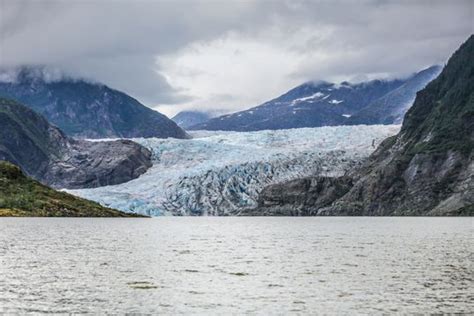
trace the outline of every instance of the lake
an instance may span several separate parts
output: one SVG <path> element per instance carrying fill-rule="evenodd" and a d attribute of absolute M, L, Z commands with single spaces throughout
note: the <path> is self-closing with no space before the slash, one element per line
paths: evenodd
<path fill-rule="evenodd" d="M 474 311 L 473 276 L 473 218 L 387 218 L 347 217 L 313 218 L 162 217 L 153 219 L 0 218 L 0 313 L 46 312 L 61 313 L 126 313 L 197 314 L 287 314 L 344 313 L 348 314 L 401 313 L 466 313 Z"/>

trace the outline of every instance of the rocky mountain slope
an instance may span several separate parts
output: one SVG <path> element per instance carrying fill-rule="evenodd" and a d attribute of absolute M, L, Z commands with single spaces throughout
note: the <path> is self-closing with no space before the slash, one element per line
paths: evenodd
<path fill-rule="evenodd" d="M 328 126 L 343 125 L 345 119 L 372 101 L 403 84 L 402 80 L 387 81 L 375 80 L 370 82 L 355 85 L 345 82 L 339 85 L 326 82 L 308 82 L 293 89 L 281 96 L 251 109 L 214 118 L 204 123 L 193 126 L 191 130 L 220 130 L 243 131 L 272 130 L 294 128 Z"/>
<path fill-rule="evenodd" d="M 216 132 L 208 131 L 192 132 L 193 140 L 165 139 L 133 139 L 153 151 L 153 167 L 139 178 L 123 184 L 91 189 L 69 190 L 69 192 L 101 203 L 106 206 L 147 215 L 234 215 L 246 208 L 256 206 L 256 201 L 261 190 L 267 185 L 308 175 L 318 175 L 335 176 L 341 175 L 371 153 L 381 140 L 398 132 L 399 126 L 374 125 L 357 127 L 349 126 L 295 129 L 274 131 L 243 132 Z"/>
<path fill-rule="evenodd" d="M 474 215 L 474 161 L 473 157 L 474 139 L 474 36 L 471 36 L 453 55 L 437 79 L 428 84 L 426 88 L 418 93 L 413 106 L 406 115 L 399 134 L 384 141 L 365 164 L 343 178 L 320 178 L 300 179 L 293 182 L 278 184 L 265 189 L 259 198 L 259 206 L 245 214 L 254 215 L 432 215 Z"/>
<path fill-rule="evenodd" d="M 279 97 L 254 108 L 236 113 L 221 116 L 191 127 L 190 129 L 247 131 L 309 127 L 362 124 L 389 124 L 400 123 L 403 116 L 414 100 L 416 92 L 422 88 L 440 72 L 440 66 L 434 66 L 429 68 L 402 80 L 376 80 L 355 84 L 344 82 L 340 84 L 336 84 L 325 82 L 310 82 L 299 86 Z"/>
<path fill-rule="evenodd" d="M 10 163 L 4 161 L 0 161 L 0 216 L 30 216 L 41 217 L 45 216 L 78 217 L 124 217 L 137 216 L 132 214 L 128 214 L 112 209 L 104 207 L 96 203 L 79 198 L 63 192 L 58 192 L 43 185 L 36 181 L 25 176 L 18 167 Z"/>
<path fill-rule="evenodd" d="M 27 106 L 46 117 L 49 121 L 63 130 L 66 134 L 77 138 L 154 137 L 167 138 L 165 137 L 186 138 L 186 133 L 167 117 L 143 105 L 130 96 L 101 84 L 91 83 L 86 81 L 65 78 L 58 80 L 48 80 L 45 76 L 41 67 L 24 67 L 13 71 L 13 75 L 5 75 L 9 80 L 0 81 L 0 97 L 13 99 Z"/>
<path fill-rule="evenodd" d="M 151 153 L 145 148 L 129 140 L 122 140 L 103 142 L 93 142 L 81 140 L 75 140 L 64 135 L 62 131 L 48 123 L 45 118 L 26 107 L 14 101 L 0 98 L 0 160 L 9 161 L 21 167 L 26 174 L 48 185 L 58 188 L 72 188 L 93 187 L 121 183 L 137 177 L 145 172 L 151 165 Z"/>
<path fill-rule="evenodd" d="M 404 116 L 415 100 L 416 93 L 424 88 L 427 84 L 438 76 L 442 70 L 442 66 L 433 66 L 421 71 L 408 79 L 399 87 L 391 91 L 385 95 L 373 101 L 368 105 L 347 119 L 347 120 L 344 124 L 349 125 L 368 124 L 366 125 L 377 124 L 401 124 Z"/>
<path fill-rule="evenodd" d="M 195 125 L 203 123 L 208 121 L 212 117 L 209 113 L 198 111 L 181 111 L 171 119 L 179 126 L 184 129 L 187 129 Z"/>

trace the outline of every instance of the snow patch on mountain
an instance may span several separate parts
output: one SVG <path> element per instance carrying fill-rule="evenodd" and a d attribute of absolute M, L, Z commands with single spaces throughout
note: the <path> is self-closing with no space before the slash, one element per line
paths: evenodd
<path fill-rule="evenodd" d="M 141 138 L 133 140 L 150 149 L 153 153 L 153 166 L 144 174 L 138 178 L 123 184 L 90 189 L 70 190 L 68 192 L 120 210 L 155 216 L 164 215 L 233 215 L 243 208 L 255 206 L 260 191 L 267 185 L 306 176 L 323 175 L 340 175 L 369 155 L 382 140 L 397 133 L 399 129 L 398 125 L 378 125 L 362 126 L 345 126 L 249 132 L 196 131 L 192 133 L 193 139 L 186 140 L 176 139 Z"/>
<path fill-rule="evenodd" d="M 291 106 L 293 106 L 297 104 L 297 103 L 304 102 L 312 102 L 311 100 L 317 99 L 325 96 L 324 94 L 320 92 L 317 92 L 312 95 L 304 97 L 297 98 L 295 99 L 291 102 Z"/>

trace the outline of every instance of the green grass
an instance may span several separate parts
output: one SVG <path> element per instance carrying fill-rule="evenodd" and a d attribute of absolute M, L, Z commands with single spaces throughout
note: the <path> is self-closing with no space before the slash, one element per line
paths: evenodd
<path fill-rule="evenodd" d="M 63 192 L 59 192 L 41 184 L 40 183 L 25 176 L 18 167 L 10 163 L 4 161 L 0 161 L 0 216 L 21 216 L 44 217 L 134 217 L 138 215 L 124 213 L 113 209 L 104 207 L 94 202 L 79 198 Z"/>

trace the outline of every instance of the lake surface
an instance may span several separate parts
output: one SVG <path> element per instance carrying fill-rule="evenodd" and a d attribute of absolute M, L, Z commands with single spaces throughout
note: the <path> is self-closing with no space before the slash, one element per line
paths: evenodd
<path fill-rule="evenodd" d="M 75 313 L 96 313 L 233 314 L 249 313 L 264 314 L 356 313 L 361 314 L 386 313 L 466 313 L 474 311 L 473 276 L 473 218 L 243 218 L 190 217 L 183 218 L 164 217 L 147 219 L 0 218 L 0 313 L 34 312 Z"/>

